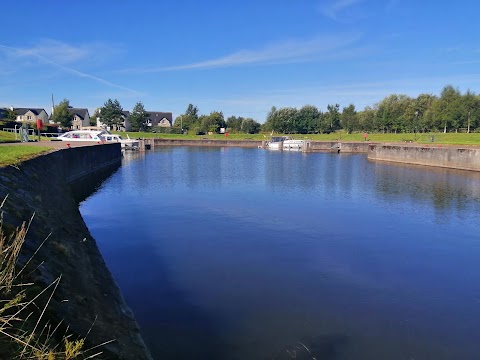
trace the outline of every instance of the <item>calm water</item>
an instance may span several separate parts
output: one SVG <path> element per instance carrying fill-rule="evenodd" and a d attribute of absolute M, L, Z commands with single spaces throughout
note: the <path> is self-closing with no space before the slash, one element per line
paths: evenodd
<path fill-rule="evenodd" d="M 297 359 L 480 359 L 480 174 L 371 163 L 362 155 L 284 152 L 273 152 L 257 149 L 175 147 L 162 149 L 146 154 L 128 154 L 123 167 L 102 185 L 100 190 L 81 204 L 81 211 L 128 303 L 134 312 L 155 359 L 292 359 L 296 353 Z"/>

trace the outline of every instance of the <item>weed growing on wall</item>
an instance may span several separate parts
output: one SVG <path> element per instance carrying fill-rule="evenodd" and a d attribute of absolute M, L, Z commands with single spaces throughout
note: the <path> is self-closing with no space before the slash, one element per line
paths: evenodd
<path fill-rule="evenodd" d="M 46 318 L 47 309 L 61 280 L 61 275 L 45 288 L 40 288 L 32 282 L 25 281 L 28 277 L 24 274 L 31 259 L 22 267 L 18 267 L 18 259 L 32 220 L 12 230 L 7 231 L 3 220 L 3 209 L 6 199 L 0 204 L 0 358 L 50 360 L 91 359 L 99 356 L 103 353 L 98 350 L 99 346 L 86 349 L 84 338 L 72 338 L 72 335 L 68 335 L 68 327 L 61 323 L 53 327 Z"/>

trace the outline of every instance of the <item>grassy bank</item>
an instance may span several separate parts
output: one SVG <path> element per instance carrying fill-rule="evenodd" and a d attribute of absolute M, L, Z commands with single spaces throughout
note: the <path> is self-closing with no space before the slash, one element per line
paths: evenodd
<path fill-rule="evenodd" d="M 51 149 L 50 147 L 36 146 L 13 145 L 11 146 L 4 146 L 0 147 L 0 167 L 3 166 L 19 163 L 20 162 L 31 158 L 43 153 L 50 151 Z"/>
<path fill-rule="evenodd" d="M 0 142 L 6 142 L 15 141 L 15 134 L 10 132 L 2 131 L 0 131 Z M 18 135 L 17 136 L 18 138 Z"/>
<path fill-rule="evenodd" d="M 446 144 L 459 145 L 476 145 L 480 146 L 480 133 L 472 133 L 468 134 L 464 133 L 424 133 L 420 134 L 408 133 L 397 133 L 399 134 L 389 133 L 384 134 L 378 133 L 367 134 L 367 141 L 378 142 L 396 142 L 400 143 L 409 142 L 422 144 L 425 143 Z M 228 138 L 224 134 L 202 135 L 197 135 L 189 134 L 185 135 L 177 134 L 164 134 L 144 132 L 127 132 L 131 138 L 149 138 L 180 139 L 195 140 L 202 139 L 233 140 L 244 140 L 248 139 L 255 140 L 268 140 L 271 134 L 229 134 Z M 364 141 L 363 133 L 358 133 L 348 134 L 344 132 L 337 132 L 328 134 L 292 134 L 291 136 L 296 139 L 304 139 L 322 141 Z M 119 134 L 125 135 L 124 132 Z"/>

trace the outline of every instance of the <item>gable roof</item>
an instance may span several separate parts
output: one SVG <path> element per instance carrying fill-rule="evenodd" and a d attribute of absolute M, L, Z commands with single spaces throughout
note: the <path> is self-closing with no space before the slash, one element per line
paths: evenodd
<path fill-rule="evenodd" d="M 44 109 L 38 108 L 14 108 L 13 110 L 17 116 L 18 115 L 22 116 L 24 115 L 29 111 L 30 111 L 36 115 L 38 115 L 43 111 L 46 113 Z"/>
<path fill-rule="evenodd" d="M 72 115 L 76 115 L 82 119 L 82 120 L 86 118 L 87 115 L 89 115 L 88 110 L 89 109 L 83 108 L 68 108 L 69 113 Z"/>
<path fill-rule="evenodd" d="M 150 121 L 154 127 L 155 126 L 159 124 L 158 123 L 163 119 L 166 118 L 170 123 L 171 125 L 173 122 L 173 116 L 171 112 L 155 112 L 147 111 L 147 113 L 149 116 Z"/>

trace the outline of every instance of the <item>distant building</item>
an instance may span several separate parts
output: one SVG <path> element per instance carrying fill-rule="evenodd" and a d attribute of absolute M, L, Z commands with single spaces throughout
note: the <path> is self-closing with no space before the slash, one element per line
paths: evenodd
<path fill-rule="evenodd" d="M 43 123 L 48 123 L 48 119 L 49 117 L 45 110 L 44 109 L 36 108 L 10 108 L 16 115 L 16 121 L 23 122 L 34 122 L 38 119 L 42 120 Z"/>
<path fill-rule="evenodd" d="M 146 125 L 153 127 L 159 126 L 160 127 L 171 127 L 173 124 L 173 116 L 171 112 L 153 112 L 147 111 L 147 112 L 149 116 L 148 124 Z"/>
<path fill-rule="evenodd" d="M 147 126 L 152 129 L 155 127 L 171 127 L 173 124 L 173 116 L 171 112 L 158 112 L 146 111 L 149 116 L 147 122 Z M 130 111 L 123 111 L 122 113 L 123 123 L 108 130 L 119 131 L 131 131 L 131 124 L 129 121 Z M 101 116 L 96 119 L 97 127 L 102 128 L 107 128 L 106 124 L 101 121 Z M 98 113 L 101 115 L 101 109 L 98 109 Z"/>
<path fill-rule="evenodd" d="M 128 111 L 122 111 L 122 121 L 120 125 L 114 125 L 113 128 L 108 128 L 108 126 L 101 121 L 101 117 L 97 117 L 96 119 L 96 123 L 98 128 L 101 128 L 114 131 L 126 131 L 130 129 L 130 125 L 128 121 L 128 116 L 129 118 L 130 112 Z M 97 113 L 101 115 L 101 108 L 97 109 Z"/>
<path fill-rule="evenodd" d="M 90 118 L 88 109 L 84 108 L 75 108 L 69 107 L 68 109 L 69 113 L 73 115 L 72 122 L 72 129 L 77 130 L 90 126 Z"/>

